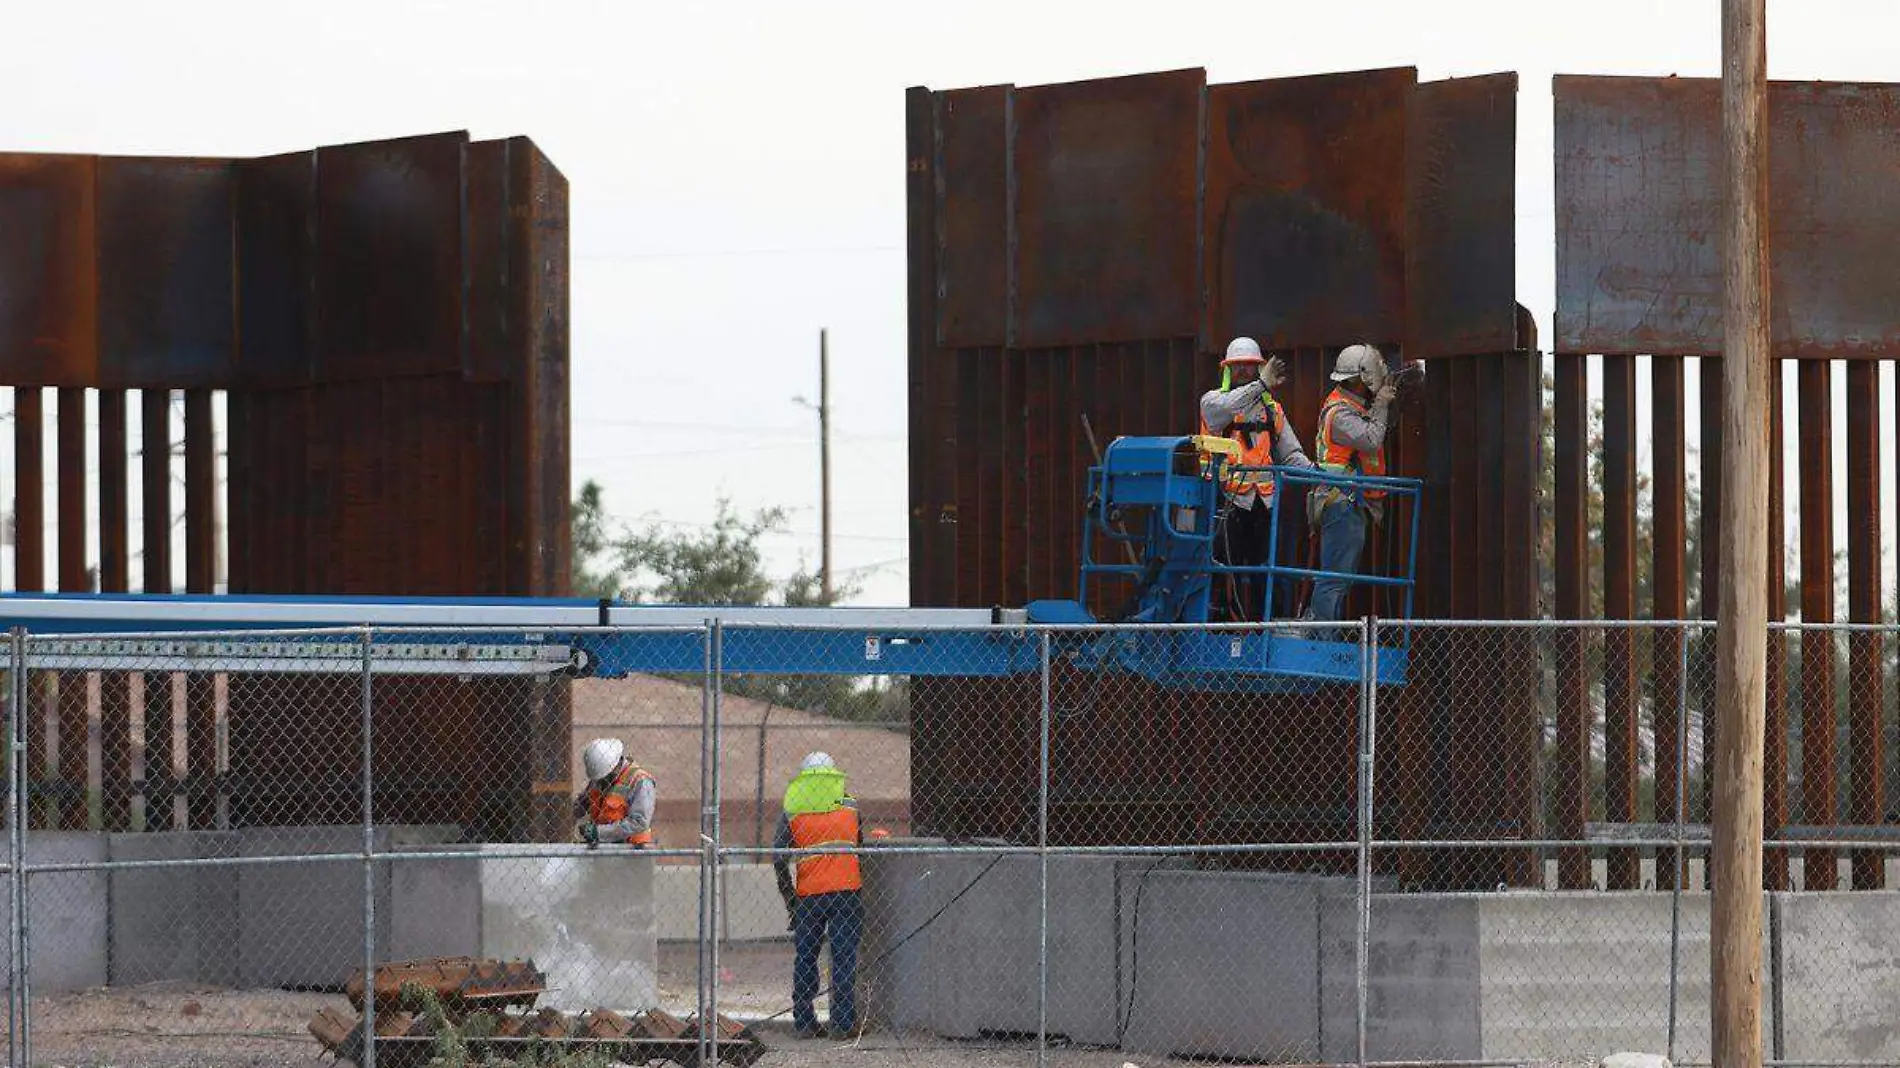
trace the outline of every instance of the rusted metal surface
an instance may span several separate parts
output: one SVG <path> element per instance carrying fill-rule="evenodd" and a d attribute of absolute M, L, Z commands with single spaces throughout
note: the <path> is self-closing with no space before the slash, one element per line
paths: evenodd
<path fill-rule="evenodd" d="M 1723 430 L 1722 400 L 1724 389 L 1721 363 L 1715 359 L 1698 359 L 1700 406 L 1700 573 L 1699 584 L 1701 619 L 1714 620 L 1718 612 L 1723 540 L 1721 523 Z M 1705 639 L 1699 643 L 1701 655 L 1696 673 L 1699 705 L 1705 711 L 1702 743 L 1702 790 L 1695 818 L 1704 823 L 1710 819 L 1709 800 L 1713 797 L 1714 733 L 1713 717 L 1705 712 L 1714 708 L 1716 666 L 1714 641 Z"/>
<path fill-rule="evenodd" d="M 1832 363 L 1825 361 L 1805 361 L 1798 366 L 1801 617 L 1804 622 L 1829 623 L 1834 621 L 1834 565 Z M 1801 794 L 1801 823 L 1829 827 L 1836 822 L 1838 793 L 1836 754 L 1836 636 L 1824 631 L 1803 631 L 1800 636 Z M 1830 850 L 1811 850 L 1804 852 L 1805 889 L 1830 890 L 1837 887 L 1837 854 Z"/>
<path fill-rule="evenodd" d="M 21 386 L 14 389 L 15 491 L 13 518 L 15 538 L 15 590 L 38 591 L 45 589 L 44 555 L 44 409 L 43 392 L 38 386 Z"/>
<path fill-rule="evenodd" d="M 315 268 L 317 242 L 317 152 L 303 151 L 237 163 L 235 228 L 238 253 L 236 284 L 240 309 L 237 381 L 249 389 L 302 384 L 311 381 L 315 365 L 318 299 Z"/>
<path fill-rule="evenodd" d="M 443 1011 L 465 1012 L 480 1008 L 499 1008 L 507 1006 L 531 1006 L 546 989 L 546 975 L 530 960 L 506 960 L 466 957 L 449 957 L 396 962 L 380 966 L 375 970 L 374 994 L 378 1009 L 402 1007 L 406 986 L 429 991 L 438 1001 Z M 364 1009 L 365 974 L 359 969 L 344 982 L 344 993 L 353 1009 L 360 1012 Z"/>
<path fill-rule="evenodd" d="M 56 675 L 57 695 L 56 707 L 58 740 L 57 759 L 57 777 L 54 787 L 57 828 L 65 830 L 87 830 L 89 821 L 87 792 L 89 733 L 90 735 L 88 677 L 85 673 L 63 672 Z"/>
<path fill-rule="evenodd" d="M 1563 77 L 1555 79 L 1557 180 L 1557 345 L 1561 351 L 1717 353 L 1722 339 L 1717 239 L 1721 164 L 1718 82 L 1712 79 Z M 1771 342 L 1777 357 L 1900 357 L 1900 325 L 1892 313 L 1900 295 L 1900 186 L 1867 178 L 1900 168 L 1900 84 L 1778 82 L 1770 84 L 1770 271 L 1776 300 Z"/>
<path fill-rule="evenodd" d="M 98 370 L 97 323 L 96 158 L 91 156 L 0 154 L 0 273 L 0 381 L 18 385 L 92 385 Z"/>
<path fill-rule="evenodd" d="M 1883 603 L 1881 476 L 1879 429 L 1879 366 L 1871 362 L 1857 361 L 1846 364 L 1846 394 L 1848 619 L 1857 623 L 1880 623 Z M 1882 657 L 1885 635 L 1853 632 L 1847 636 L 1851 767 L 1849 777 L 1852 792 L 1846 816 L 1855 825 L 1877 825 L 1885 822 L 1886 751 Z M 1853 889 L 1885 888 L 1884 856 L 1877 851 L 1860 850 L 1853 853 Z"/>
<path fill-rule="evenodd" d="M 1764 837 L 1776 835 L 1788 822 L 1789 725 L 1786 670 L 1790 641 L 1785 634 L 1772 633 L 1766 637 L 1764 779 L 1763 823 Z M 1785 528 L 1781 518 L 1785 515 L 1784 460 L 1785 455 L 1783 369 L 1779 361 L 1771 363 L 1768 395 L 1770 415 L 1768 525 L 1767 617 L 1771 622 L 1787 619 L 1787 586 Z M 1764 890 L 1781 891 L 1790 890 L 1788 856 L 1785 850 L 1764 850 Z"/>
<path fill-rule="evenodd" d="M 1590 614 L 1588 577 L 1586 569 L 1587 357 L 1559 354 L 1555 359 L 1554 394 L 1554 500 L 1555 614 L 1558 619 L 1584 619 Z M 1552 774 L 1556 778 L 1558 802 L 1554 832 L 1559 838 L 1581 841 L 1590 804 L 1589 750 L 1592 713 L 1588 698 L 1588 683 L 1583 674 L 1585 638 L 1581 631 L 1566 630 L 1554 636 L 1557 671 L 1557 751 Z M 1588 850 L 1573 847 L 1559 852 L 1560 888 L 1584 889 L 1592 884 Z"/>
<path fill-rule="evenodd" d="M 1628 356 L 1609 356 L 1602 359 L 1604 467 L 1603 504 L 1604 618 L 1630 619 L 1635 617 L 1636 473 L 1636 360 Z M 1639 725 L 1639 688 L 1632 631 L 1613 627 L 1604 633 L 1605 819 L 1612 823 L 1628 823 L 1636 820 L 1640 754 Z M 1634 849 L 1609 849 L 1607 889 L 1636 889 L 1640 884 L 1639 857 Z"/>
<path fill-rule="evenodd" d="M 1203 71 L 1183 71 L 1018 89 L 1014 97 L 1015 137 L 1012 147 L 1014 262 L 1013 346 L 1036 348 L 1092 342 L 1194 335 L 1198 328 L 1201 290 L 1196 236 Z"/>
<path fill-rule="evenodd" d="M 234 357 L 234 227 L 235 169 L 230 160 L 103 157 L 98 162 L 98 382 L 107 388 L 217 386 L 229 381 Z"/>
<path fill-rule="evenodd" d="M 84 388 L 62 387 L 57 392 L 56 432 L 58 588 L 63 592 L 90 592 L 94 586 L 88 551 L 87 433 L 88 429 L 87 392 Z"/>
<path fill-rule="evenodd" d="M 172 506 L 170 455 L 172 436 L 170 421 L 170 392 L 166 389 L 146 389 L 141 392 L 140 413 L 141 418 L 142 558 L 142 590 L 147 593 L 171 593 L 173 587 L 171 546 Z"/>
<path fill-rule="evenodd" d="M 1686 510 L 1686 407 L 1683 357 L 1658 355 L 1651 360 L 1652 546 L 1653 550 L 1651 619 L 1676 621 L 1687 617 L 1685 564 L 1688 533 Z M 1682 631 L 1660 628 L 1650 635 L 1653 709 L 1654 809 L 1656 820 L 1673 820 L 1683 772 L 1680 743 L 1687 709 L 1683 702 Z M 1675 889 L 1677 872 L 1672 858 L 1660 857 L 1656 867 L 1657 888 Z"/>
<path fill-rule="evenodd" d="M 1235 334 L 1249 334 L 1270 348 L 1337 345 L 1349 339 L 1383 342 L 1400 340 L 1405 329 L 1407 113 L 1416 80 L 1414 68 L 1396 69 L 1210 86 L 1207 92 L 1205 259 L 1209 297 L 1208 343 L 1213 349 Z"/>
<path fill-rule="evenodd" d="M 315 379 L 324 382 L 458 371 L 462 364 L 462 157 L 466 134 L 444 134 L 321 148 L 317 153 L 316 209 L 319 226 L 315 273 L 319 308 Z"/>
<path fill-rule="evenodd" d="M 192 593 L 214 593 L 217 534 L 214 514 L 218 489 L 216 467 L 216 445 L 211 391 L 202 389 L 186 390 L 184 398 L 185 520 L 186 591 Z"/>
<path fill-rule="evenodd" d="M 524 498 L 510 505 L 509 549 L 520 558 L 520 575 L 511 566 L 508 593 L 526 596 L 566 596 L 571 588 L 569 520 L 569 287 L 568 182 L 559 169 L 525 137 L 510 141 L 510 213 L 513 220 L 511 282 L 515 319 L 521 324 L 514 405 L 520 421 L 511 447 L 512 467 L 527 473 Z"/>
<path fill-rule="evenodd" d="M 956 429 L 955 360 L 938 346 L 937 275 L 938 252 L 925 256 L 907 257 L 908 418 L 911 440 L 920 443 L 909 450 L 910 603 L 924 605 L 956 604 Z M 937 142 L 934 94 L 918 86 L 909 90 L 906 99 L 906 205 L 907 245 L 912 248 L 937 248 Z"/>
<path fill-rule="evenodd" d="M 465 244 L 463 257 L 464 285 L 462 309 L 464 336 L 463 377 L 476 382 L 507 382 L 512 376 L 512 331 L 514 315 L 509 301 L 511 220 L 509 211 L 510 141 L 497 140 L 467 143 L 463 158 L 466 205 L 464 222 Z"/>
<path fill-rule="evenodd" d="M 99 531 L 100 553 L 99 588 L 102 592 L 126 592 L 129 588 L 129 511 L 127 397 L 123 390 L 107 389 L 99 392 Z M 123 831 L 132 830 L 133 760 L 131 675 L 121 670 L 99 673 L 100 816 L 104 830 Z"/>
<path fill-rule="evenodd" d="M 1009 340 L 1010 280 L 1014 265 L 1010 239 L 1009 163 L 1012 140 L 1012 87 L 997 86 L 947 92 L 931 97 L 934 135 L 927 176 L 933 189 L 935 231 L 928 236 L 937 249 L 932 262 L 936 273 L 936 344 L 946 348 L 1004 345 Z"/>
<path fill-rule="evenodd" d="M 1515 334 L 1515 175 L 1517 75 L 1506 73 L 1419 84 L 1413 94 L 1406 143 L 1406 354 L 1418 357 L 1528 349 Z"/>

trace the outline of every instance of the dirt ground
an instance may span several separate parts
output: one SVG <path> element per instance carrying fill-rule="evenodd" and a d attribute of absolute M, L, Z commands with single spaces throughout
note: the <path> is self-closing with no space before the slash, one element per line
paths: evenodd
<path fill-rule="evenodd" d="M 260 990 L 232 991 L 185 984 L 154 984 L 34 998 L 33 1064 L 63 1068 L 110 1066 L 117 1068 L 309 1068 L 334 1065 L 306 1029 L 309 1019 L 322 1007 L 348 1009 L 341 995 Z M 854 1068 L 1012 1068 L 1035 1065 L 1033 1041 L 950 1042 L 928 1035 L 872 1033 L 854 1042 L 794 1039 L 785 1019 L 759 1028 L 770 1049 L 758 1068 L 820 1068 L 834 1064 Z M 764 950 L 727 948 L 722 954 L 722 1011 L 745 1018 L 769 1014 L 785 1007 L 790 971 L 789 948 L 770 947 Z M 695 997 L 693 945 L 663 948 L 660 980 L 665 1007 L 682 1015 L 690 1014 Z M 1131 1061 L 1116 1051 L 1054 1049 L 1048 1062 L 1061 1068 L 1120 1068 Z M 1139 1058 L 1140 1068 L 1168 1062 Z"/>

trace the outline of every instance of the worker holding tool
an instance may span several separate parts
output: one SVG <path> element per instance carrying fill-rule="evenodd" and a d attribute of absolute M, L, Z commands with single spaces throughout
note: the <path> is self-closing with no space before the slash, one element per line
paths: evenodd
<path fill-rule="evenodd" d="M 782 816 L 773 839 L 774 850 L 814 850 L 791 859 L 775 853 L 773 862 L 779 890 L 788 910 L 795 951 L 792 997 L 795 1033 L 804 1038 L 823 1037 L 827 1033 L 818 1026 L 814 1005 L 819 986 L 818 957 L 827 939 L 830 947 L 830 1020 L 832 1033 L 847 1037 L 859 1033 L 855 1001 L 855 975 L 862 920 L 860 863 L 855 851 L 864 844 L 855 802 L 845 793 L 845 776 L 828 753 L 815 752 L 807 755 L 785 791 Z"/>
<path fill-rule="evenodd" d="M 1337 385 L 1322 406 L 1316 438 L 1320 469 L 1337 474 L 1380 476 L 1385 474 L 1384 443 L 1388 428 L 1388 412 L 1397 392 L 1382 354 L 1370 344 L 1354 344 L 1339 352 L 1331 378 Z M 1368 526 L 1381 522 L 1385 491 L 1363 487 L 1319 486 L 1308 493 L 1308 525 L 1320 533 L 1320 569 L 1344 575 L 1357 574 Z M 1315 580 L 1310 612 L 1314 621 L 1340 620 L 1349 578 L 1329 577 Z"/>
<path fill-rule="evenodd" d="M 583 770 L 588 780 L 586 789 L 575 799 L 575 815 L 578 836 L 591 850 L 603 843 L 629 845 L 640 850 L 652 844 L 652 827 L 657 783 L 652 775 L 625 757 L 623 743 L 617 739 L 603 738 L 589 742 L 582 755 Z"/>
<path fill-rule="evenodd" d="M 1222 386 L 1203 395 L 1200 402 L 1201 434 L 1231 438 L 1239 444 L 1241 453 L 1222 476 L 1222 501 L 1216 527 L 1215 560 L 1233 566 L 1266 565 L 1271 537 L 1275 482 L 1270 472 L 1238 470 L 1277 464 L 1309 468 L 1313 466 L 1272 391 L 1285 380 L 1284 364 L 1278 357 L 1268 360 L 1252 337 L 1235 337 L 1229 344 L 1221 362 Z M 1263 575 L 1246 575 L 1238 584 L 1243 592 L 1239 606 L 1229 606 L 1229 616 L 1236 621 L 1255 618 L 1254 613 L 1267 611 L 1268 584 Z"/>

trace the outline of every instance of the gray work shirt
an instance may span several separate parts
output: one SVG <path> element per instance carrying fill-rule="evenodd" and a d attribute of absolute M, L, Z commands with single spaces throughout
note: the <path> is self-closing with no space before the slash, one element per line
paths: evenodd
<path fill-rule="evenodd" d="M 1257 380 L 1227 391 L 1213 390 L 1203 394 L 1200 403 L 1201 418 L 1211 434 L 1224 436 L 1233 423 L 1264 423 L 1270 418 L 1264 399 L 1267 393 L 1264 383 Z M 1272 443 L 1271 456 L 1275 464 L 1307 468 L 1315 466 L 1305 452 L 1289 421 L 1284 419 Z M 1257 498 L 1256 491 L 1249 489 L 1231 496 L 1234 503 L 1243 508 L 1252 508 Z"/>
<path fill-rule="evenodd" d="M 628 800 L 628 812 L 626 817 L 613 823 L 599 824 L 595 827 L 598 841 L 607 844 L 624 843 L 650 830 L 655 807 L 655 785 L 652 779 L 643 779 L 634 788 Z M 587 792 L 583 791 L 575 802 L 576 820 L 585 820 L 588 815 Z"/>

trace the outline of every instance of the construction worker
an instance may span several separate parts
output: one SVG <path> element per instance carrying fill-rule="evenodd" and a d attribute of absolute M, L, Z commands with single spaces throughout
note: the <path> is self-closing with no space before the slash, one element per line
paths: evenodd
<path fill-rule="evenodd" d="M 583 770 L 588 780 L 587 787 L 576 799 L 574 812 L 578 835 L 591 849 L 602 843 L 623 843 L 638 849 L 652 845 L 652 827 L 657 783 L 652 775 L 625 757 L 623 743 L 617 739 L 603 738 L 589 742 L 582 755 Z"/>
<path fill-rule="evenodd" d="M 1322 406 L 1315 442 L 1321 469 L 1332 473 L 1377 476 L 1385 474 L 1384 443 L 1388 427 L 1388 411 L 1398 391 L 1389 378 L 1384 356 L 1370 344 L 1355 344 L 1340 351 L 1331 378 L 1337 384 Z M 1314 488 L 1308 494 L 1309 523 L 1320 535 L 1320 570 L 1348 575 L 1357 574 L 1369 524 L 1376 525 L 1382 520 L 1384 491 L 1360 487 L 1328 486 Z M 1340 619 L 1350 580 L 1340 576 L 1315 580 L 1310 612 L 1313 620 L 1332 621 Z"/>
<path fill-rule="evenodd" d="M 1272 464 L 1313 467 L 1272 390 L 1285 380 L 1284 366 L 1278 358 L 1266 359 L 1252 337 L 1235 337 L 1229 344 L 1221 362 L 1222 380 L 1220 388 L 1203 394 L 1200 403 L 1201 434 L 1231 438 L 1240 445 L 1241 454 L 1222 478 L 1222 505 L 1216 528 L 1215 560 L 1234 566 L 1256 566 L 1266 564 L 1272 532 L 1275 481 L 1270 473 L 1234 471 L 1232 467 L 1262 467 Z M 1237 621 L 1255 618 L 1254 613 L 1267 611 L 1268 584 L 1261 575 L 1247 575 L 1240 580 L 1241 604 L 1229 606 L 1228 615 Z"/>
<path fill-rule="evenodd" d="M 774 850 L 833 850 L 789 858 L 776 854 L 773 862 L 779 890 L 790 915 L 790 929 L 794 936 L 793 1012 L 795 1032 L 801 1037 L 825 1037 L 817 1022 L 814 1005 L 819 986 L 818 957 L 827 939 L 830 947 L 830 1020 L 832 1033 L 846 1036 L 858 1033 L 855 999 L 855 976 L 858 946 L 862 928 L 860 858 L 852 851 L 864 843 L 855 803 L 845 792 L 845 776 L 828 753 L 814 752 L 806 756 L 784 794 L 783 813 L 774 838 Z"/>

